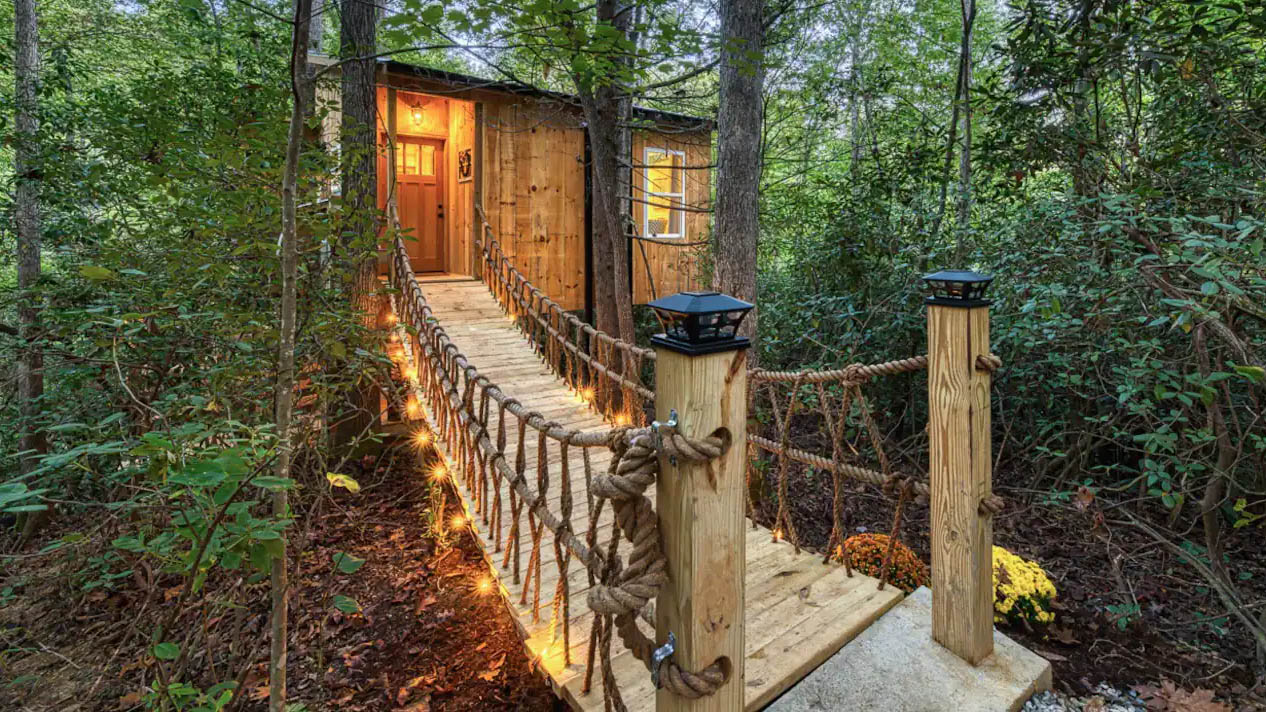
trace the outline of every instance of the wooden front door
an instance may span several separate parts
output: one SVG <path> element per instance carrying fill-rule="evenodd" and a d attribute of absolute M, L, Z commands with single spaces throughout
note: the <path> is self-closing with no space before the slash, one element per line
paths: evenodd
<path fill-rule="evenodd" d="M 405 239 L 414 271 L 419 272 L 436 272 L 445 270 L 444 245 L 445 241 L 443 159 L 444 141 L 440 139 L 427 139 L 399 136 L 396 148 L 397 203 L 402 230 L 414 240 Z"/>

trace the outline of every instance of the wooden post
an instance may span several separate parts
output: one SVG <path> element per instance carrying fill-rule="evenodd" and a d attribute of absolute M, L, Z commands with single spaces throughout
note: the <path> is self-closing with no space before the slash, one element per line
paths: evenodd
<path fill-rule="evenodd" d="M 982 299 L 968 300 L 932 297 L 928 301 L 928 365 L 933 623 L 933 639 L 974 666 L 993 652 L 992 518 L 977 512 L 980 502 L 991 495 L 990 373 L 976 367 L 977 356 L 990 353 L 988 302 Z"/>
<path fill-rule="evenodd" d="M 713 695 L 692 701 L 664 689 L 657 690 L 656 709 L 660 712 L 737 712 L 744 708 L 744 622 L 745 522 L 744 494 L 746 439 L 746 343 L 731 350 L 692 356 L 657 344 L 657 371 L 656 420 L 666 423 L 675 409 L 681 432 L 690 438 L 703 438 L 724 427 L 731 435 L 731 446 L 721 458 L 708 464 L 672 463 L 662 457 L 656 500 L 661 535 L 668 564 L 669 582 L 661 590 L 656 606 L 656 635 L 662 645 L 671 631 L 677 639 L 674 661 L 687 670 L 701 670 L 719 658 L 728 660 L 729 680 Z"/>

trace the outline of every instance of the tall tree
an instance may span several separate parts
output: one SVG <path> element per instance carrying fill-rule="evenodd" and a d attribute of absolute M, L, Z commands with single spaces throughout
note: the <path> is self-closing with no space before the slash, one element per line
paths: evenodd
<path fill-rule="evenodd" d="M 764 73 L 763 45 L 764 39 L 763 0 L 722 0 L 721 5 L 721 53 L 718 122 L 718 153 L 715 218 L 715 288 L 747 301 L 756 301 L 756 263 L 759 228 L 759 186 L 761 171 L 762 88 Z M 756 336 L 758 311 L 754 310 L 742 324 L 745 336 Z"/>
<path fill-rule="evenodd" d="M 619 51 L 628 43 L 634 7 L 615 0 L 599 0 L 596 5 L 597 26 L 613 29 L 608 59 L 614 66 L 613 71 L 604 77 L 598 71 L 574 72 L 573 77 L 584 113 L 590 145 L 593 200 L 592 211 L 595 317 L 597 328 L 629 341 L 635 339 L 631 295 L 628 289 L 630 269 L 626 245 L 627 213 L 626 196 L 621 190 L 622 164 L 630 159 L 623 150 L 627 144 L 624 135 L 628 125 L 631 106 L 627 91 L 617 78 L 627 74 L 629 59 Z"/>
<path fill-rule="evenodd" d="M 39 455 L 47 450 L 39 421 L 43 391 L 43 357 L 40 342 L 40 298 L 36 290 L 41 272 L 42 227 L 40 201 L 43 180 L 39 137 L 38 96 L 40 64 L 36 0 L 14 0 L 15 19 L 15 164 L 16 186 L 15 194 L 16 254 L 19 297 L 18 312 L 21 353 L 17 364 L 18 392 L 21 421 L 21 470 L 25 474 L 34 469 Z M 24 538 L 31 534 L 45 515 L 37 511 L 29 516 L 24 527 Z"/>
<path fill-rule="evenodd" d="M 961 108 L 958 112 L 962 119 L 962 145 L 959 164 L 959 181 L 957 259 L 961 264 L 966 258 L 967 236 L 970 226 L 970 218 L 972 201 L 971 188 L 972 111 L 971 104 L 971 83 L 973 70 L 972 53 L 973 33 L 977 11 L 975 0 L 960 0 L 962 23 L 959 81 L 961 85 L 957 93 L 961 96 Z"/>
<path fill-rule="evenodd" d="M 295 358 L 297 306 L 298 249 L 297 204 L 299 157 L 304 131 L 305 103 L 309 93 L 305 85 L 311 81 L 307 69 L 307 54 L 312 0 L 295 0 L 290 65 L 292 108 L 288 132 L 281 190 L 282 204 L 282 224 L 280 254 L 281 298 L 279 321 L 280 330 L 277 375 L 274 398 L 278 453 L 275 469 L 278 478 L 290 479 L 294 444 L 292 436 L 293 396 L 296 382 Z M 285 538 L 282 537 L 282 553 L 271 561 L 272 606 L 269 705 L 270 712 L 284 712 L 286 705 L 286 672 L 288 652 L 288 578 Z M 284 488 L 273 493 L 273 515 L 281 520 L 289 517 L 288 493 Z"/>
<path fill-rule="evenodd" d="M 375 312 L 371 304 L 372 292 L 376 285 L 376 266 L 372 250 L 376 229 L 376 104 L 375 87 L 377 4 L 371 0 L 342 0 L 340 33 L 341 99 L 342 118 L 340 144 L 341 156 L 342 233 L 338 249 L 350 277 L 348 291 L 353 303 L 361 308 L 366 326 L 371 325 Z M 347 410 L 339 416 L 334 435 L 336 445 L 346 445 L 362 435 L 369 426 L 376 407 L 376 395 L 369 386 L 354 383 L 349 393 Z"/>

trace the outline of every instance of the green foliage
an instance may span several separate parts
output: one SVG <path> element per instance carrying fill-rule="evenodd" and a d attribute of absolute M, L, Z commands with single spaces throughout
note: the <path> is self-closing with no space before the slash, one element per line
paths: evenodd
<path fill-rule="evenodd" d="M 17 400 L 0 399 L 1 513 L 10 528 L 25 514 L 57 507 L 55 537 L 42 546 L 42 555 L 65 557 L 69 589 L 99 594 L 147 583 L 169 597 L 137 624 L 154 627 L 149 652 L 156 661 L 145 703 L 155 709 L 220 710 L 233 692 L 212 674 L 234 675 L 245 662 L 218 650 L 216 666 L 190 665 L 190 657 L 208 642 L 200 622 L 179 618 L 191 606 L 222 615 L 258 599 L 261 581 L 282 549 L 295 515 L 273 516 L 269 500 L 276 490 L 324 493 L 323 473 L 343 464 L 320 435 L 322 422 L 382 361 L 377 339 L 346 297 L 356 257 L 374 244 L 375 235 L 341 235 L 350 218 L 328 192 L 337 156 L 316 141 L 304 144 L 300 169 L 300 323 L 296 366 L 302 375 L 298 418 L 304 424 L 293 479 L 273 476 L 277 437 L 272 427 L 278 334 L 280 187 L 290 103 L 288 75 L 289 29 L 247 5 L 159 0 L 126 7 L 104 0 L 53 0 L 39 5 L 45 73 L 41 96 L 43 277 L 32 296 L 0 290 L 0 324 L 14 324 L 18 298 L 34 299 L 40 310 L 45 390 L 39 423 L 50 446 L 29 474 L 17 475 Z M 11 152 L 0 146 L 0 215 L 13 211 Z M 12 219 L 1 220 L 0 284 L 12 285 Z M 108 535 L 99 547 L 100 525 L 70 533 L 61 528 L 105 511 Z M 17 339 L 0 333 L 4 377 L 11 381 Z M 11 105 L 11 63 L 0 62 L 0 103 Z M 12 38 L 12 5 L 0 10 L 0 22 Z M 343 574 L 355 573 L 357 559 L 338 563 Z M 323 117 L 322 108 L 309 119 L 313 135 Z M 290 5 L 268 2 L 261 5 L 284 14 Z"/>

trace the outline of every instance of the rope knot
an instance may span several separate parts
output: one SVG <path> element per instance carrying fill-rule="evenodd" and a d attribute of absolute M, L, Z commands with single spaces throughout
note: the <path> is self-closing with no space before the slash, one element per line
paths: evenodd
<path fill-rule="evenodd" d="M 987 354 L 982 354 L 978 355 L 975 365 L 978 370 L 984 371 L 992 373 L 1002 367 L 1002 361 L 1000 357 L 992 353 Z"/>

